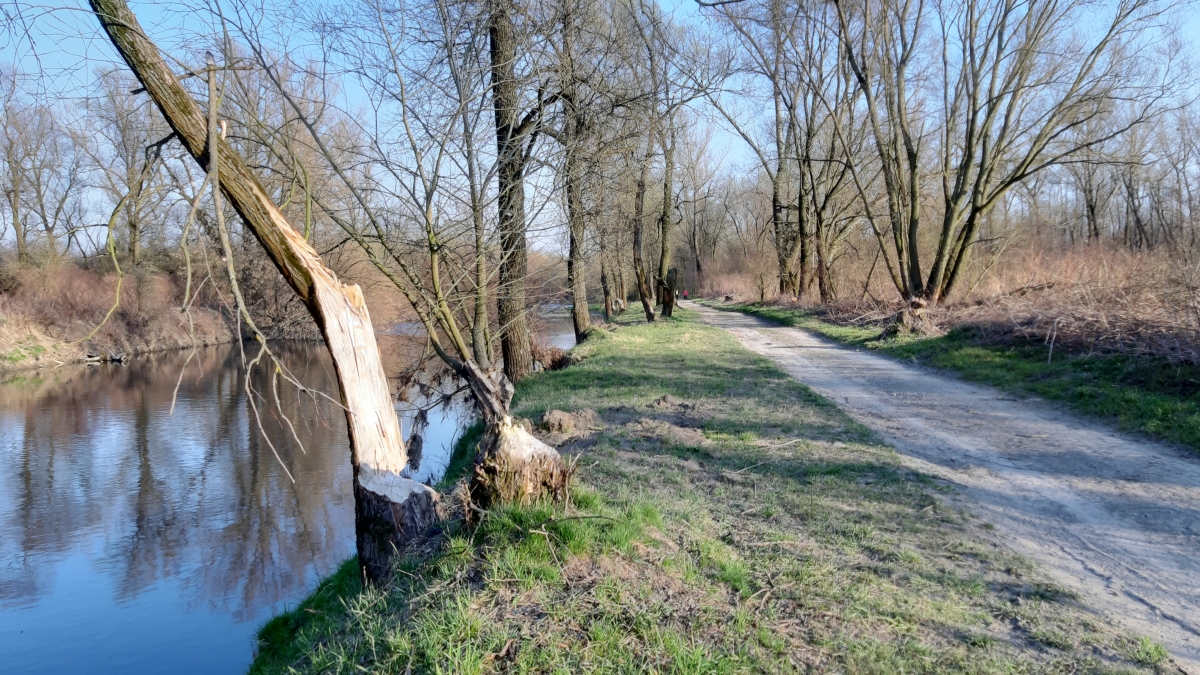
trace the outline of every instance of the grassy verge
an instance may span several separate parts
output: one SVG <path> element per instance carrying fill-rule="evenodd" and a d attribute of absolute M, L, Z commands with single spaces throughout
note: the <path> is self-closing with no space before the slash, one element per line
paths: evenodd
<path fill-rule="evenodd" d="M 607 428 L 565 443 L 563 451 L 579 455 L 580 476 L 569 505 L 503 509 L 472 530 L 451 527 L 435 554 L 406 562 L 388 591 L 362 590 L 353 564 L 348 564 L 299 607 L 264 626 L 253 673 L 307 672 L 484 673 L 649 673 L 835 672 L 848 673 L 1082 673 L 1150 672 L 1165 656 L 1156 644 L 1121 633 L 1043 580 L 1027 562 L 989 542 L 987 526 L 945 506 L 937 495 L 948 487 L 903 467 L 897 454 L 838 410 L 719 330 L 699 325 L 687 311 L 678 319 L 602 332 L 578 349 L 587 359 L 565 370 L 540 374 L 518 385 L 517 413 L 535 419 L 547 408 L 598 410 Z"/>
<path fill-rule="evenodd" d="M 1035 395 L 1065 403 L 1080 412 L 1114 421 L 1123 429 L 1151 434 L 1200 450 L 1200 366 L 1173 363 L 1164 358 L 1111 354 L 1050 352 L 1048 345 L 1037 343 L 994 344 L 982 339 L 978 330 L 970 326 L 959 327 L 942 336 L 879 339 L 881 328 L 839 325 L 823 321 L 811 311 L 759 305 L 720 306 L 765 318 L 789 326 L 798 326 L 838 341 L 954 372 L 968 380 L 989 384 L 1021 395 Z"/>

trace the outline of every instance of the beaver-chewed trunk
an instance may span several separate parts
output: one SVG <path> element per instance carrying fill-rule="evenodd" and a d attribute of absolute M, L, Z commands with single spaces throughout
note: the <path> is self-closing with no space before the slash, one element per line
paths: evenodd
<path fill-rule="evenodd" d="M 880 335 L 879 339 L 888 339 L 903 335 L 916 335 L 920 336 L 937 334 L 937 328 L 928 315 L 927 309 L 928 304 L 924 299 L 916 298 L 910 301 L 909 305 L 893 316 Z"/>
<path fill-rule="evenodd" d="M 540 441 L 510 416 L 489 426 L 485 432 L 475 464 L 470 487 L 470 495 L 473 503 L 483 509 L 497 503 L 510 503 L 525 504 L 541 499 L 560 501 L 566 499 L 571 471 L 556 449 Z"/>
<path fill-rule="evenodd" d="M 541 499 L 562 500 L 566 497 L 571 470 L 556 449 L 539 440 L 508 414 L 513 391 L 511 385 L 501 373 L 495 380 L 483 372 L 474 362 L 463 362 L 460 374 L 471 387 L 486 427 L 469 483 L 468 494 L 473 505 L 484 509 L 499 503 L 525 504 Z"/>
<path fill-rule="evenodd" d="M 442 517 L 438 493 L 429 487 L 410 479 L 393 474 L 379 474 L 363 468 L 354 484 L 356 507 L 356 541 L 359 561 L 369 579 L 378 582 L 388 579 L 395 555 L 413 542 L 429 534 Z"/>

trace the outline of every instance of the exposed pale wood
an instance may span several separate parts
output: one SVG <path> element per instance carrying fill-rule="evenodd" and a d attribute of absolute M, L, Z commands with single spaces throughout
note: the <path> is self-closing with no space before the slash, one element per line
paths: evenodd
<path fill-rule="evenodd" d="M 515 420 L 508 417 L 488 426 L 476 462 L 470 485 L 471 501 L 485 509 L 496 503 L 515 503 L 524 504 L 541 499 L 561 501 L 566 498 L 571 476 L 571 469 L 554 448 L 540 441 Z"/>

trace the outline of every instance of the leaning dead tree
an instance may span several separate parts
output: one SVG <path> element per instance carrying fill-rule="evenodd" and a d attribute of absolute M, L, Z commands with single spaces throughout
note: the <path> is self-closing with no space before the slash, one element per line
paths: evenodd
<path fill-rule="evenodd" d="M 199 165 L 216 177 L 220 190 L 245 222 L 282 275 L 309 309 L 325 340 L 334 365 L 347 418 L 352 461 L 356 512 L 356 541 L 359 560 L 371 578 L 380 581 L 388 573 L 391 556 L 400 544 L 429 526 L 437 517 L 438 495 L 432 489 L 400 475 L 408 460 L 367 308 L 357 285 L 343 285 L 306 240 L 289 224 L 240 155 L 221 136 L 211 133 L 205 113 L 165 62 L 156 46 L 146 35 L 124 0 L 91 0 L 93 11 L 113 44 L 162 113 L 179 140 Z"/>

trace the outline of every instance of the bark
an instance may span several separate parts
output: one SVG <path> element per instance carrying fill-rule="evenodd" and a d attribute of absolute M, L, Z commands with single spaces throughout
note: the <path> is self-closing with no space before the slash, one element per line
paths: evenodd
<path fill-rule="evenodd" d="M 218 160 L 221 190 L 299 297 L 303 300 L 321 331 L 332 358 L 346 411 L 353 471 L 356 500 L 356 542 L 361 564 L 372 581 L 384 581 L 396 548 L 436 518 L 438 496 L 432 489 L 400 476 L 408 460 L 367 308 L 358 285 L 342 285 L 300 233 L 293 229 L 241 157 L 223 138 L 209 135 L 204 112 L 182 86 L 140 26 L 124 0 L 91 0 L 91 7 L 111 41 L 163 114 L 179 140 L 201 167 L 209 170 L 209 141 Z"/>
<path fill-rule="evenodd" d="M 622 268 L 621 259 L 618 247 L 617 256 L 617 265 L 616 269 L 617 283 L 617 297 L 619 301 L 618 308 L 618 314 L 624 311 L 626 307 L 628 295 Z"/>
<path fill-rule="evenodd" d="M 569 234 L 568 282 L 572 296 L 572 316 L 576 342 L 585 340 L 590 329 L 590 320 L 587 297 L 584 254 L 585 224 L 583 210 L 578 149 L 570 147 L 573 143 L 568 146 L 566 161 L 566 188 Z"/>
<path fill-rule="evenodd" d="M 678 269 L 670 268 L 663 283 L 663 316 L 667 317 L 671 317 L 676 303 L 676 295 L 678 287 Z"/>
<path fill-rule="evenodd" d="M 633 226 L 633 255 L 638 294 L 648 323 L 655 321 L 654 304 L 644 258 L 643 243 L 645 200 L 650 168 L 650 149 L 648 148 L 635 188 Z"/>
<path fill-rule="evenodd" d="M 467 141 L 466 146 L 468 175 L 473 224 L 475 253 L 474 272 L 475 272 L 474 315 L 471 327 L 472 351 L 475 360 L 484 371 L 491 369 L 492 353 L 488 330 L 487 297 L 488 278 L 486 248 L 486 230 L 481 193 L 476 167 L 473 143 Z M 469 117 L 464 110 L 463 117 L 464 137 L 471 138 Z"/>
<path fill-rule="evenodd" d="M 518 84 L 515 71 L 516 51 L 516 36 L 513 21 L 513 0 L 492 0 L 490 6 L 489 33 L 493 102 L 497 140 L 498 228 L 500 236 L 501 256 L 498 271 L 498 321 L 500 325 L 505 372 L 512 382 L 520 381 L 532 371 L 531 343 L 525 314 L 527 263 L 526 225 L 523 183 L 525 134 L 519 112 Z"/>
<path fill-rule="evenodd" d="M 565 184 L 569 237 L 568 282 L 572 296 L 572 318 L 576 342 L 585 341 L 590 328 L 586 283 L 584 252 L 586 229 L 582 197 L 582 143 L 586 127 L 584 112 L 578 99 L 578 85 L 574 59 L 574 39 L 576 30 L 570 4 L 566 2 L 563 23 L 563 54 L 565 75 L 562 94 L 565 116 L 563 140 L 565 144 Z"/>
<path fill-rule="evenodd" d="M 13 184 L 8 194 L 8 198 L 17 246 L 17 259 L 19 264 L 26 264 L 28 260 L 28 252 L 26 231 L 20 217 L 20 199 L 19 174 L 10 167 L 12 172 Z"/>
<path fill-rule="evenodd" d="M 613 317 L 613 298 L 611 285 L 608 273 L 607 267 L 602 261 L 601 268 L 601 283 L 604 300 L 604 316 L 606 322 L 611 322 Z"/>
<path fill-rule="evenodd" d="M 788 264 L 789 257 L 787 253 L 785 225 L 783 218 L 783 207 L 780 192 L 780 181 L 777 172 L 775 178 L 772 182 L 772 201 L 771 205 L 772 225 L 775 235 L 776 253 L 779 279 L 778 290 L 781 297 L 786 297 L 790 292 L 791 285 Z"/>
<path fill-rule="evenodd" d="M 673 132 L 664 135 L 664 169 L 662 207 L 659 219 L 660 237 L 660 253 L 657 279 L 659 298 L 662 305 L 662 315 L 667 318 L 672 316 L 675 303 L 674 286 L 669 284 L 668 279 L 671 261 L 671 247 L 670 240 L 673 228 L 672 218 L 674 209 L 673 196 L 673 179 L 675 140 Z M 666 136 L 670 137 L 669 143 Z"/>

